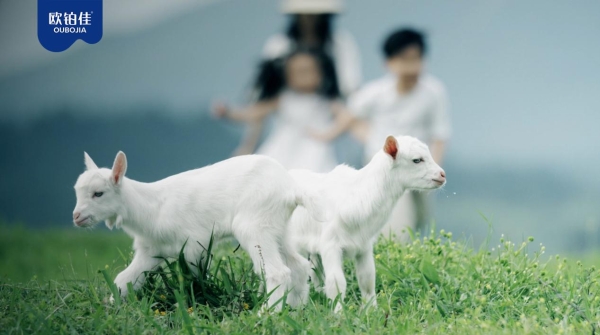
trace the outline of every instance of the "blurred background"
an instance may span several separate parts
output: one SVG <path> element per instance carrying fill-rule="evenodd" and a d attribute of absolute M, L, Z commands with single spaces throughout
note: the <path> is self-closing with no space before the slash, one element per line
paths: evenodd
<path fill-rule="evenodd" d="M 71 215 L 75 204 L 74 183 L 83 169 L 83 150 L 89 152 L 98 165 L 110 166 L 118 149 L 127 152 L 129 163 L 127 176 L 142 181 L 151 181 L 230 157 L 242 135 L 242 125 L 215 120 L 209 113 L 211 100 L 221 98 L 240 103 L 245 101 L 266 38 L 286 27 L 287 18 L 279 12 L 279 2 L 262 0 L 183 1 L 145 0 L 104 0 L 104 37 L 96 46 L 79 41 L 64 53 L 51 53 L 42 48 L 36 38 L 36 1 L 0 0 L 0 219 L 4 226 L 20 225 L 35 228 L 72 228 Z M 551 253 L 582 253 L 597 249 L 600 242 L 600 66 L 600 1 L 580 0 L 573 2 L 536 0 L 526 1 L 508 0 L 436 2 L 384 0 L 345 1 L 345 11 L 335 19 L 335 26 L 351 32 L 357 41 L 362 60 L 363 82 L 382 76 L 385 70 L 380 50 L 383 39 L 394 28 L 410 25 L 427 32 L 430 52 L 427 57 L 427 69 L 445 83 L 449 93 L 453 131 L 444 166 L 448 176 L 448 186 L 436 193 L 435 214 L 436 227 L 473 239 L 475 246 L 485 240 L 491 222 L 495 235 L 504 234 L 516 242 L 533 235 Z M 339 158 L 359 168 L 362 154 L 357 143 L 347 136 L 337 143 Z"/>

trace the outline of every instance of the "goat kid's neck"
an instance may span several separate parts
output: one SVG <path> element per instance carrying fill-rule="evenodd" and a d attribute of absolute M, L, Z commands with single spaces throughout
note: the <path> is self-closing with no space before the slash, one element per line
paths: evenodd
<path fill-rule="evenodd" d="M 380 152 L 363 168 L 359 172 L 355 190 L 358 190 L 357 195 L 357 207 L 361 205 L 367 206 L 362 214 L 366 217 L 363 218 L 371 224 L 375 224 L 370 219 L 374 217 L 390 211 L 404 192 L 403 188 L 396 173 L 392 173 L 392 166 L 393 162 L 389 156 L 382 152 Z M 378 229 L 378 227 L 370 227 L 374 229 Z M 385 224 L 385 220 L 383 220 L 382 225 Z"/>
<path fill-rule="evenodd" d="M 161 188 L 155 183 L 144 183 L 126 178 L 124 178 L 120 189 L 121 195 L 122 205 L 116 216 L 116 222 L 121 224 L 127 231 L 132 231 L 137 235 L 150 236 L 155 225 L 155 221 L 159 214 L 162 204 L 162 195 Z"/>
<path fill-rule="evenodd" d="M 390 157 L 382 152 L 380 152 L 365 166 L 359 171 L 359 185 L 367 190 L 372 194 L 377 194 L 387 199 L 397 200 L 403 193 L 404 189 L 401 187 L 397 173 L 392 173 L 393 161 Z"/>

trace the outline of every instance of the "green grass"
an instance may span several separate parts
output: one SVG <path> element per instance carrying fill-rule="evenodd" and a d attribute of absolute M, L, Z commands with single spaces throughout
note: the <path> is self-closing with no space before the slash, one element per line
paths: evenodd
<path fill-rule="evenodd" d="M 62 229 L 44 230 L 30 230 L 21 227 L 11 228 L 0 225 L 0 278 L 20 282 L 28 281 L 34 277 L 41 281 L 50 280 L 90 278 L 94 276 L 98 269 L 103 268 L 107 265 L 112 267 L 124 265 L 131 249 L 132 240 L 122 232 L 112 232 L 105 230 Z"/>
<path fill-rule="evenodd" d="M 233 246 L 220 247 L 213 258 L 205 256 L 199 265 L 202 275 L 196 278 L 186 271 L 180 260 L 173 260 L 161 270 L 152 274 L 153 278 L 143 291 L 113 304 L 106 302 L 113 288 L 111 281 L 124 265 L 123 256 L 115 249 L 120 248 L 127 259 L 129 240 L 115 232 L 39 232 L 3 229 L 1 239 L 0 332 L 15 334 L 56 333 L 147 334 L 178 333 L 269 334 L 344 334 L 357 333 L 380 334 L 598 334 L 600 322 L 599 270 L 562 257 L 545 257 L 541 245 L 529 240 L 516 244 L 501 240 L 487 248 L 475 249 L 464 242 L 452 240 L 451 234 L 443 232 L 416 239 L 406 246 L 382 240 L 376 246 L 378 308 L 365 310 L 360 307 L 360 298 L 351 265 L 347 263 L 348 293 L 342 313 L 334 314 L 327 300 L 318 292 L 311 291 L 311 300 L 305 308 L 297 310 L 285 309 L 281 312 L 258 312 L 266 295 L 259 290 L 260 278 L 252 274 L 249 260 L 243 251 L 233 252 Z M 39 273 L 37 279 L 31 279 L 33 273 Z"/>

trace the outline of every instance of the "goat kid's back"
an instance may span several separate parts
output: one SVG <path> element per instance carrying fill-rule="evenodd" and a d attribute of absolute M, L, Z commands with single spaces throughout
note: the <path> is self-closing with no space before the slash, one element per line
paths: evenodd
<path fill-rule="evenodd" d="M 156 182 L 165 191 L 165 204 L 161 216 L 178 216 L 179 220 L 196 222 L 203 221 L 209 221 L 214 223 L 214 228 L 219 231 L 232 230 L 233 219 L 238 215 L 255 217 L 267 208 L 287 209 L 282 214 L 281 221 L 295 209 L 298 204 L 296 200 L 299 191 L 294 181 L 286 174 L 282 174 L 279 164 L 264 156 L 253 155 L 237 157 L 202 168 L 181 173 Z M 263 228 L 283 227 L 280 223 L 270 222 L 273 218 L 264 218 Z"/>

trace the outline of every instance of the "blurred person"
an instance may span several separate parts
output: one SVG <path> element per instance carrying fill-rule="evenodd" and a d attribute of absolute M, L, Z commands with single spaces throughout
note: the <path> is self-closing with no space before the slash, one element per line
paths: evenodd
<path fill-rule="evenodd" d="M 319 51 L 307 49 L 298 49 L 286 58 L 264 61 L 255 86 L 259 95 L 257 103 L 236 111 L 221 103 L 216 103 L 212 109 L 215 116 L 242 122 L 261 123 L 271 114 L 275 114 L 275 121 L 272 131 L 256 152 L 276 159 L 288 169 L 297 168 L 308 169 L 317 172 L 329 172 L 337 165 L 334 148 L 331 141 L 345 131 L 352 120 L 341 101 L 333 63 L 327 55 Z M 245 147 L 254 153 L 253 143 L 243 143 L 240 147 Z M 327 135 L 323 134 L 327 128 Z"/>
<path fill-rule="evenodd" d="M 348 107 L 357 119 L 352 130 L 353 134 L 365 144 L 365 161 L 370 160 L 380 149 L 380 145 L 388 135 L 408 135 L 416 137 L 429 145 L 433 158 L 438 164 L 442 165 L 446 142 L 452 133 L 448 112 L 448 100 L 445 87 L 441 81 L 424 71 L 424 59 L 427 49 L 424 35 L 419 31 L 407 28 L 395 31 L 388 36 L 383 45 L 383 53 L 385 57 L 388 74 L 367 84 L 350 98 Z M 429 201 L 426 194 L 414 192 L 405 194 L 398 202 L 383 232 L 385 234 L 393 233 L 398 239 L 406 241 L 408 237 L 406 227 L 417 231 L 427 222 L 429 214 Z"/>
<path fill-rule="evenodd" d="M 276 34 L 268 38 L 263 48 L 262 54 L 263 60 L 272 60 L 285 57 L 296 50 L 301 49 L 313 49 L 328 56 L 331 60 L 335 69 L 334 75 L 342 97 L 346 97 L 358 88 L 361 82 L 361 63 L 359 50 L 353 37 L 349 32 L 333 28 L 335 16 L 341 12 L 343 7 L 342 0 L 283 0 L 281 9 L 283 13 L 289 15 L 289 23 L 285 32 Z M 260 122 L 249 122 L 241 145 L 236 150 L 234 155 L 251 154 L 256 147 L 263 129 L 264 123 Z"/>
<path fill-rule="evenodd" d="M 288 14 L 290 20 L 285 33 L 279 33 L 269 37 L 263 48 L 263 58 L 272 59 L 283 57 L 298 48 L 305 48 L 315 49 L 328 55 L 332 60 L 336 69 L 337 81 L 342 95 L 347 96 L 359 87 L 361 80 L 361 66 L 359 50 L 352 35 L 346 31 L 338 29 L 334 30 L 333 23 L 335 16 L 342 11 L 342 0 L 287 0 L 282 3 L 282 12 Z"/>

